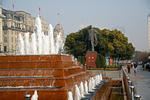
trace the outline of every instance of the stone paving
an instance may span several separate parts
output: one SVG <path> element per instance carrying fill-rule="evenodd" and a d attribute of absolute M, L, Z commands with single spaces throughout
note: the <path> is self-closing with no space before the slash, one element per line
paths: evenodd
<path fill-rule="evenodd" d="M 102 75 L 108 77 L 113 79 L 111 80 L 122 80 L 122 75 L 121 70 L 114 71 L 102 70 L 88 70 L 91 72 L 96 75 L 101 73 Z"/>
<path fill-rule="evenodd" d="M 135 74 L 132 68 L 131 72 L 130 76 L 129 74 L 131 80 L 132 80 L 133 83 L 136 88 L 137 93 L 141 95 L 141 100 L 150 100 L 150 71 L 146 70 L 144 70 L 143 71 L 142 66 L 138 66 L 137 69 L 137 73 Z"/>

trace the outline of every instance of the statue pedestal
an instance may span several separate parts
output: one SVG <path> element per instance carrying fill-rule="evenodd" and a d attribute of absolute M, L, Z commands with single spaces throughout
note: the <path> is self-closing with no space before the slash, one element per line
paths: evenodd
<path fill-rule="evenodd" d="M 88 68 L 96 68 L 96 62 L 97 56 L 97 52 L 89 51 L 86 53 L 86 64 Z"/>

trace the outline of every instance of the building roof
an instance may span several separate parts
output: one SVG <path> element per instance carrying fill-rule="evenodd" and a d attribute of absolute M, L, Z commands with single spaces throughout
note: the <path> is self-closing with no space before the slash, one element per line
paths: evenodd
<path fill-rule="evenodd" d="M 24 15 L 30 15 L 31 17 L 31 14 L 24 11 L 15 11 L 3 9 L 3 13 L 15 14 Z"/>
<path fill-rule="evenodd" d="M 21 14 L 26 14 L 31 15 L 31 14 L 24 11 L 15 11 L 16 13 Z"/>

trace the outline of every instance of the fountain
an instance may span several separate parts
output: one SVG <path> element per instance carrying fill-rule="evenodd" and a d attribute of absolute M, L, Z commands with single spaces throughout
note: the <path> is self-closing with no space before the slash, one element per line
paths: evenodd
<path fill-rule="evenodd" d="M 87 81 L 85 81 L 85 86 L 84 84 L 85 88 L 85 94 L 88 94 L 88 88 Z"/>
<path fill-rule="evenodd" d="M 83 82 L 81 82 L 80 85 L 80 91 L 81 97 L 84 97 L 84 89 Z"/>
<path fill-rule="evenodd" d="M 55 41 L 54 39 L 53 32 L 53 28 L 51 24 L 49 25 L 49 29 L 48 34 L 44 34 L 44 32 L 42 32 L 42 26 L 41 21 L 39 16 L 38 16 L 35 21 L 36 32 L 35 30 L 35 32 L 31 34 L 31 40 L 28 32 L 25 34 L 24 39 L 23 38 L 21 34 L 19 34 L 18 45 L 17 55 L 36 55 L 53 54 L 57 54 L 63 52 L 63 48 L 64 44 L 61 38 L 61 33 L 62 35 L 61 31 L 57 36 Z"/>
<path fill-rule="evenodd" d="M 41 21 L 39 16 L 38 15 L 35 22 L 36 30 L 33 34 L 26 33 L 24 37 L 20 34 L 19 34 L 17 55 L 11 56 L 0 56 L 0 100 L 24 100 L 26 95 L 32 95 L 31 100 L 79 100 L 95 88 L 97 84 L 101 82 L 102 78 L 101 74 L 95 77 L 77 62 L 77 59 L 69 55 L 65 54 L 61 54 L 63 51 L 63 46 L 64 46 L 63 42 L 61 38 L 61 33 L 59 33 L 56 39 L 57 40 L 54 40 L 53 33 L 53 29 L 52 25 L 49 25 L 49 29 L 48 34 L 44 34 L 42 31 L 42 26 Z"/>
<path fill-rule="evenodd" d="M 68 94 L 68 100 L 73 100 L 73 97 L 72 92 L 69 91 Z"/>
<path fill-rule="evenodd" d="M 75 100 L 80 100 L 81 98 L 81 96 L 79 88 L 76 84 L 75 87 Z"/>
<path fill-rule="evenodd" d="M 38 97 L 37 90 L 35 90 L 33 95 L 31 99 L 32 100 L 38 100 Z"/>

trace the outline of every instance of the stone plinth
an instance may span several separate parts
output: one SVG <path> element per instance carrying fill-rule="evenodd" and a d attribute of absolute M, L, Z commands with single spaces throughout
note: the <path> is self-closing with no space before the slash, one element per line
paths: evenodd
<path fill-rule="evenodd" d="M 88 68 L 96 68 L 96 64 L 97 54 L 96 52 L 92 52 L 92 50 L 90 53 L 90 51 L 86 53 L 86 64 Z"/>

